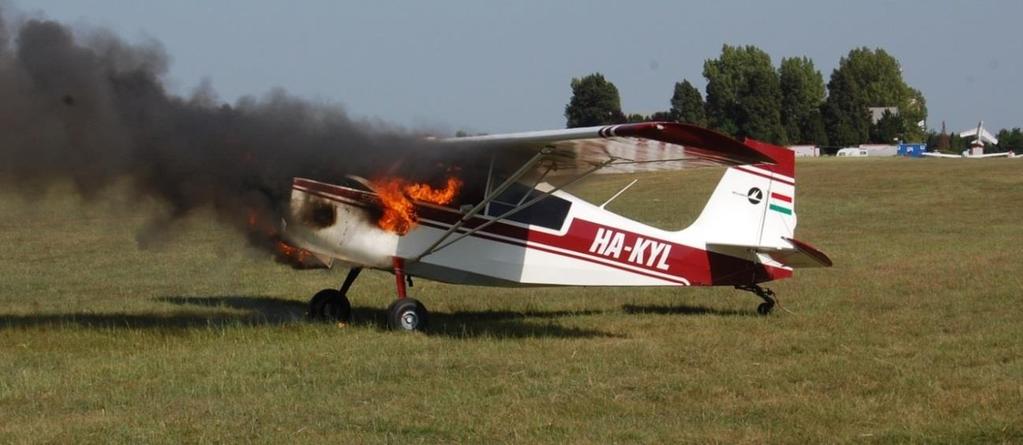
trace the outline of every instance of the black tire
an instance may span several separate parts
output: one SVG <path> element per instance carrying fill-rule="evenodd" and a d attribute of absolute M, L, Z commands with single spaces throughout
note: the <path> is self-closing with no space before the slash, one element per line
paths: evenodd
<path fill-rule="evenodd" d="M 323 289 L 315 294 L 312 298 L 309 303 L 308 315 L 310 319 L 315 320 L 337 322 L 348 322 L 351 317 L 351 307 L 350 302 L 345 295 L 341 294 L 339 290 L 333 289 Z"/>
<path fill-rule="evenodd" d="M 757 306 L 757 313 L 763 316 L 769 315 L 773 309 L 774 305 L 773 303 L 764 302 Z"/>
<path fill-rule="evenodd" d="M 387 319 L 388 327 L 392 330 L 411 332 L 424 330 L 428 322 L 428 312 L 425 306 L 417 300 L 412 298 L 403 298 L 395 301 L 388 307 L 387 314 Z"/>

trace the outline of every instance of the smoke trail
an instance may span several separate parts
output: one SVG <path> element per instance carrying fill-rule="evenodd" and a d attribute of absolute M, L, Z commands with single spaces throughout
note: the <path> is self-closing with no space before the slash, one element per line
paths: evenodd
<path fill-rule="evenodd" d="M 245 97 L 233 105 L 221 104 L 207 84 L 186 99 L 168 93 L 162 82 L 169 60 L 159 43 L 128 44 L 108 31 L 91 31 L 78 37 L 67 26 L 48 20 L 29 20 L 17 25 L 7 24 L 0 14 L 0 186 L 26 191 L 44 189 L 50 184 L 71 180 L 80 194 L 89 199 L 114 182 L 126 177 L 137 195 L 155 197 L 169 205 L 170 215 L 141 230 L 140 243 L 161 232 L 161 226 L 204 206 L 215 209 L 222 222 L 244 230 L 253 216 L 260 219 L 260 225 L 277 225 L 294 175 L 332 181 L 349 174 L 372 176 L 391 167 L 395 160 L 412 153 L 422 154 L 425 143 L 408 134 L 353 120 L 339 107 L 306 102 L 276 90 L 260 98 Z"/>

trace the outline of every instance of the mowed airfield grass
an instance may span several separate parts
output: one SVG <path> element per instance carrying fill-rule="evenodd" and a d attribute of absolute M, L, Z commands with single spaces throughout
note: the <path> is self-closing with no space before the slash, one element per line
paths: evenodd
<path fill-rule="evenodd" d="M 393 276 L 379 272 L 364 273 L 353 289 L 354 323 L 346 328 L 303 320 L 306 299 L 320 288 L 337 286 L 345 271 L 293 271 L 244 246 L 242 238 L 201 213 L 176 226 L 162 242 L 140 250 L 135 237 L 157 206 L 151 202 L 131 203 L 121 187 L 89 205 L 60 187 L 29 199 L 8 189 L 0 193 L 0 442 L 174 443 L 179 442 L 453 442 L 588 443 L 1023 442 L 1023 160 L 822 159 L 798 162 L 797 235 L 831 255 L 835 268 L 798 270 L 793 279 L 770 284 L 783 304 L 769 317 L 756 316 L 756 296 L 727 288 L 565 288 L 495 289 L 452 286 L 418 280 L 411 292 L 431 309 L 432 329 L 424 335 L 385 331 L 382 311 L 393 299 Z M 670 228 L 683 228 L 702 208 L 721 170 L 647 174 L 610 207 L 646 222 Z M 599 202 L 627 183 L 632 176 L 604 176 L 594 179 L 583 194 Z"/>

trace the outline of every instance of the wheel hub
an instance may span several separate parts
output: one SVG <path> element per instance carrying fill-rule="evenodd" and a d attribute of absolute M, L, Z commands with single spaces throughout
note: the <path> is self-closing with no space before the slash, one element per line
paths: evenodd
<path fill-rule="evenodd" d="M 401 314 L 401 324 L 403 329 L 410 330 L 414 330 L 417 326 L 419 322 L 419 318 L 417 314 L 413 311 L 407 311 Z"/>

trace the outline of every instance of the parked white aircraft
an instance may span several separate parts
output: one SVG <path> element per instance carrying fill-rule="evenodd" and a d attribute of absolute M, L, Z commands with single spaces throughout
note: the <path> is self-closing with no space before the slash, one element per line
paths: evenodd
<path fill-rule="evenodd" d="M 975 137 L 975 139 L 971 146 L 976 147 L 983 147 L 985 142 L 992 144 L 998 144 L 998 139 L 985 129 L 983 127 L 983 121 L 980 121 L 975 129 L 966 130 L 959 133 L 960 137 Z"/>
<path fill-rule="evenodd" d="M 1008 157 L 1012 158 L 1016 157 L 1013 152 L 992 153 L 986 154 L 983 152 L 985 143 L 994 144 L 998 144 L 998 139 L 983 127 L 983 121 L 980 121 L 976 128 L 971 129 L 960 132 L 959 136 L 964 138 L 971 137 L 975 138 L 971 144 L 970 148 L 964 151 L 959 155 L 946 154 L 933 152 L 928 152 L 923 154 L 924 156 L 946 158 L 965 158 L 976 159 L 998 157 Z"/>

